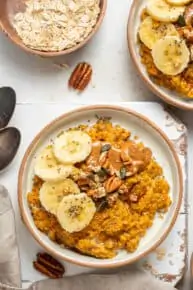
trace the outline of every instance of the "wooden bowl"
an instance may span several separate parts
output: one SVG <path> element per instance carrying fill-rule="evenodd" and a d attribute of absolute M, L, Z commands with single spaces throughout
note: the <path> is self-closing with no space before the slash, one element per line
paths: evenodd
<path fill-rule="evenodd" d="M 130 11 L 129 16 L 127 30 L 128 47 L 130 52 L 131 58 L 133 61 L 137 71 L 139 75 L 144 82 L 151 91 L 166 102 L 176 107 L 186 110 L 193 110 L 193 100 L 177 93 L 177 92 L 167 89 L 156 84 L 149 76 L 144 65 L 141 62 L 139 52 L 139 48 L 137 38 L 138 29 L 140 24 L 140 17 L 142 10 L 146 7 L 147 0 L 133 0 Z"/>
<path fill-rule="evenodd" d="M 96 24 L 92 31 L 85 39 L 85 40 L 76 45 L 71 48 L 60 51 L 54 51 L 48 52 L 32 49 L 26 46 L 18 35 L 16 31 L 12 25 L 11 20 L 12 19 L 14 14 L 18 13 L 20 11 L 24 11 L 25 7 L 25 0 L 2 0 L 4 1 L 0 1 L 0 27 L 3 31 L 13 42 L 24 50 L 33 54 L 40 55 L 40 56 L 49 57 L 65 55 L 72 53 L 84 46 L 95 34 L 98 30 L 101 25 L 104 18 L 107 6 L 107 0 L 100 0 L 100 8 L 101 8 L 97 23 Z"/>
<path fill-rule="evenodd" d="M 179 212 L 181 206 L 183 191 L 183 174 L 179 159 L 172 143 L 161 129 L 144 116 L 132 110 L 117 106 L 109 105 L 93 105 L 95 106 L 82 107 L 67 113 L 54 120 L 49 124 L 37 135 L 29 146 L 24 156 L 20 167 L 18 181 L 18 198 L 20 211 L 22 218 L 30 233 L 43 248 L 51 254 L 62 260 L 71 262 L 82 266 L 98 268 L 113 268 L 129 264 L 135 262 L 151 252 L 160 245 L 167 236 L 173 227 Z M 118 124 L 136 134 L 145 145 L 149 146 L 152 150 L 155 158 L 164 170 L 164 174 L 170 185 L 170 196 L 172 201 L 172 205 L 161 220 L 159 216 L 155 216 L 154 223 L 140 242 L 139 246 L 134 253 L 129 253 L 123 250 L 119 251 L 116 256 L 111 259 L 99 259 L 82 254 L 66 248 L 61 247 L 52 241 L 45 235 L 36 228 L 27 201 L 27 193 L 31 191 L 32 187 L 32 182 L 34 175 L 34 166 L 36 157 L 46 145 L 58 135 L 58 133 L 69 128 L 76 127 L 81 124 L 89 125 L 96 122 L 96 116 L 111 117 L 114 124 Z"/>

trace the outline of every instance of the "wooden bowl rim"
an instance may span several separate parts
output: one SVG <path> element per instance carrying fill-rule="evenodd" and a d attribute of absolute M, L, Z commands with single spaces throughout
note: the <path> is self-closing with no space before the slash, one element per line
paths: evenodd
<path fill-rule="evenodd" d="M 8 36 L 10 40 L 25 51 L 30 53 L 44 57 L 53 57 L 71 54 L 72 53 L 76 51 L 86 45 L 88 41 L 92 38 L 99 29 L 104 19 L 105 14 L 107 9 L 107 1 L 109 0 L 100 0 L 101 2 L 101 8 L 100 12 L 96 25 L 94 26 L 92 31 L 83 41 L 72 47 L 71 48 L 60 51 L 47 51 L 49 52 L 32 49 L 28 47 L 23 43 L 21 39 L 19 40 L 17 40 L 13 37 L 15 34 L 9 33 L 1 19 L 0 17 L 0 30 L 2 29 L 3 32 Z M 17 32 L 15 32 L 16 33 L 17 35 Z"/>
<path fill-rule="evenodd" d="M 157 248 L 166 238 L 170 232 L 174 225 L 178 216 L 182 201 L 183 193 L 183 176 L 181 164 L 179 158 L 177 154 L 174 146 L 165 133 L 153 122 L 146 117 L 135 111 L 130 109 L 115 105 L 91 105 L 72 110 L 58 117 L 51 122 L 40 131 L 33 140 L 28 147 L 23 157 L 19 171 L 18 178 L 18 200 L 21 217 L 31 234 L 40 245 L 47 251 L 51 254 L 62 260 L 70 262 L 81 266 L 95 268 L 113 268 L 122 266 L 130 264 L 142 258 Z M 143 253 L 132 259 L 127 259 L 123 261 L 118 261 L 111 263 L 113 264 L 105 263 L 102 259 L 100 264 L 95 264 L 94 262 L 84 261 L 78 261 L 74 258 L 64 257 L 53 249 L 52 246 L 46 246 L 39 235 L 34 232 L 29 223 L 27 217 L 25 208 L 22 201 L 23 197 L 22 198 L 23 191 L 22 193 L 23 174 L 24 176 L 25 167 L 28 157 L 33 149 L 40 140 L 42 135 L 46 134 L 46 132 L 50 130 L 50 128 L 60 121 L 73 115 L 74 114 L 87 111 L 94 111 L 97 109 L 109 109 L 120 112 L 123 112 L 138 118 L 142 120 L 159 133 L 160 137 L 165 141 L 171 151 L 171 153 L 174 158 L 176 164 L 179 177 L 179 195 L 178 202 L 171 221 L 166 231 L 164 231 L 159 240 L 154 243 L 152 247 L 143 252 Z"/>

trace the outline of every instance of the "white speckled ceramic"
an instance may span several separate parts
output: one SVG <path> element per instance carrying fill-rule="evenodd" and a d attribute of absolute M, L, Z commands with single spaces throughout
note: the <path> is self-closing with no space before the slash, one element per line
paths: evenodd
<path fill-rule="evenodd" d="M 99 268 L 107 268 L 125 265 L 133 262 L 143 257 L 157 247 L 166 237 L 172 228 L 174 224 L 178 214 L 182 199 L 182 193 L 183 189 L 182 180 L 182 169 L 177 155 L 171 142 L 161 129 L 145 117 L 131 110 L 117 106 L 97 105 L 80 108 L 70 112 L 56 119 L 47 126 L 37 135 L 28 148 L 23 158 L 19 173 L 18 186 L 18 199 L 22 218 L 32 235 L 45 250 L 61 259 L 69 261 L 83 266 Z M 82 255 L 71 250 L 62 248 L 58 245 L 51 241 L 35 227 L 27 202 L 27 192 L 31 191 L 34 163 L 34 158 L 42 148 L 62 130 L 81 124 L 86 124 L 88 119 L 92 122 L 96 122 L 96 114 L 99 116 L 107 116 L 112 117 L 112 122 L 117 123 L 131 131 L 133 135 L 137 135 L 143 143 L 152 149 L 154 156 L 163 168 L 165 177 L 166 177 L 171 187 L 170 192 L 172 204 L 168 211 L 165 215 L 163 219 L 156 217 L 153 226 L 148 230 L 146 235 L 141 241 L 138 248 L 134 253 L 130 254 L 124 251 L 120 251 L 114 259 L 98 259 Z"/>
<path fill-rule="evenodd" d="M 189 110 L 193 110 L 193 99 L 189 99 L 182 95 L 180 95 L 176 92 L 162 87 L 154 83 L 149 77 L 143 64 L 141 64 L 139 53 L 139 48 L 137 42 L 137 36 L 138 30 L 140 23 L 140 16 L 143 9 L 145 8 L 147 0 L 133 0 L 130 11 L 127 29 L 128 45 L 131 57 L 140 76 L 145 83 L 153 93 L 154 93 L 161 98 L 166 102 L 182 109 Z"/>

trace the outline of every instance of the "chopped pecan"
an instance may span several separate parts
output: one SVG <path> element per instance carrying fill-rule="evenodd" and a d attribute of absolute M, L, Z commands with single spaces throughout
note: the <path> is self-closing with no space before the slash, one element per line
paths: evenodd
<path fill-rule="evenodd" d="M 77 182 L 77 183 L 79 187 L 82 191 L 86 191 L 91 188 L 96 188 L 96 181 L 92 179 L 90 178 L 92 177 L 87 176 L 89 177 L 80 178 Z"/>
<path fill-rule="evenodd" d="M 184 36 L 187 40 L 189 43 L 193 43 L 193 29 L 188 27 L 189 28 L 185 28 L 183 32 L 184 32 Z"/>
<path fill-rule="evenodd" d="M 77 182 L 78 186 L 81 187 L 87 185 L 89 185 L 90 181 L 88 177 L 87 179 L 86 177 L 84 178 L 80 178 Z"/>
<path fill-rule="evenodd" d="M 37 261 L 34 261 L 33 264 L 34 268 L 43 274 L 53 279 L 62 278 L 64 274 L 65 270 L 62 264 L 55 259 L 53 257 L 46 253 L 38 253 L 37 256 Z"/>
<path fill-rule="evenodd" d="M 115 204 L 117 200 L 119 195 L 117 194 L 119 193 L 112 193 L 114 194 L 109 194 L 107 197 L 107 201 L 109 206 L 111 207 Z"/>
<path fill-rule="evenodd" d="M 139 171 L 139 167 L 138 166 L 134 166 L 133 164 L 126 166 L 126 171 L 127 169 L 126 176 L 129 177 L 130 177 L 134 175 Z"/>
<path fill-rule="evenodd" d="M 79 63 L 74 70 L 71 75 L 71 76 L 69 80 L 69 87 L 71 87 L 76 90 L 82 91 L 86 88 L 90 81 L 92 76 L 92 68 L 90 64 L 83 62 L 84 63 Z"/>
<path fill-rule="evenodd" d="M 111 193 L 117 190 L 122 184 L 122 180 L 119 178 L 115 176 L 110 177 L 104 184 L 105 188 L 105 189 L 107 193 Z"/>
<path fill-rule="evenodd" d="M 118 192 L 120 194 L 128 194 L 129 192 L 129 191 L 128 187 L 124 184 L 122 184 L 119 189 Z"/>
<path fill-rule="evenodd" d="M 130 201 L 135 203 L 138 202 L 138 196 L 133 194 L 131 194 L 130 193 L 129 198 Z"/>
<path fill-rule="evenodd" d="M 190 5 L 186 7 L 184 16 L 186 24 L 189 26 L 193 26 L 193 4 Z"/>
<path fill-rule="evenodd" d="M 87 190 L 87 195 L 95 199 L 99 199 L 106 196 L 106 192 L 104 187 L 100 186 L 102 187 L 95 188 L 97 189 L 92 189 L 88 191 Z"/>

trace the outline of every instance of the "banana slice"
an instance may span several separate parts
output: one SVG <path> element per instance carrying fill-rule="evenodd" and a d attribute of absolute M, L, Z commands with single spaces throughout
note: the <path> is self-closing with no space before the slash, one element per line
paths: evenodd
<path fill-rule="evenodd" d="M 91 221 L 93 218 L 96 211 L 96 208 L 94 203 L 90 197 L 88 197 L 85 193 L 81 193 L 77 195 L 69 195 L 64 197 L 58 208 L 57 214 L 57 218 L 60 224 L 63 229 L 70 233 L 77 232 L 78 232 L 82 230 L 87 226 L 88 226 Z"/>
<path fill-rule="evenodd" d="M 193 1 L 191 0 L 166 0 L 166 2 L 172 5 L 180 6 L 188 4 Z"/>
<path fill-rule="evenodd" d="M 68 131 L 70 132 L 65 132 L 61 135 L 55 139 L 53 148 L 55 156 L 59 161 L 65 164 L 74 164 L 85 160 L 91 152 L 92 147 L 92 143 L 91 139 L 89 135 L 81 131 Z"/>
<path fill-rule="evenodd" d="M 148 13 L 153 19 L 163 22 L 176 22 L 181 14 L 183 14 L 185 10 L 185 6 L 173 6 L 169 4 L 164 0 L 148 0 L 146 8 Z"/>
<path fill-rule="evenodd" d="M 142 42 L 150 49 L 152 49 L 153 45 L 160 39 L 166 36 L 179 36 L 179 34 L 174 25 L 170 23 L 160 23 L 158 26 L 156 23 L 156 28 L 154 22 L 150 16 L 147 16 L 141 24 L 139 30 L 139 36 Z"/>
<path fill-rule="evenodd" d="M 79 188 L 75 182 L 70 179 L 66 179 L 62 181 L 57 183 L 51 182 L 45 182 L 42 186 L 39 193 L 39 198 L 42 205 L 47 211 L 53 214 L 56 214 L 57 212 L 58 207 L 64 196 L 68 195 L 69 194 L 79 194 L 80 192 Z"/>
<path fill-rule="evenodd" d="M 51 181 L 56 182 L 64 179 L 70 175 L 73 169 L 73 167 L 69 165 L 65 165 L 59 164 L 55 157 L 53 153 L 53 149 L 50 145 L 43 150 L 37 158 L 34 169 L 36 175 L 40 177 L 42 180 L 47 181 Z"/>
<path fill-rule="evenodd" d="M 156 66 L 160 71 L 167 75 L 176 75 L 182 72 L 188 65 L 190 57 L 190 53 L 185 41 L 176 37 L 166 37 L 162 39 L 156 42 L 157 43 L 153 46 L 152 53 L 153 59 Z"/>

